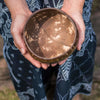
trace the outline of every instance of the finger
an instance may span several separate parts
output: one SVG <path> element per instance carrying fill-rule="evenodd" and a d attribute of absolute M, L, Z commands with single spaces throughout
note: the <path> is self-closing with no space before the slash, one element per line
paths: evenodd
<path fill-rule="evenodd" d="M 32 63 L 32 64 L 38 68 L 42 67 L 41 66 L 40 62 L 36 61 L 38 60 L 33 59 L 31 55 L 28 53 L 24 53 L 26 52 L 22 50 L 23 53 L 22 53 L 24 57 Z M 20 46 L 19 48 L 18 45 L 14 42 L 15 46 L 20 50 Z"/>
<path fill-rule="evenodd" d="M 20 33 L 17 31 L 13 29 L 12 33 L 13 35 L 14 42 L 15 46 L 19 49 L 22 54 L 25 54 L 27 49 L 26 48 L 23 38 L 21 34 L 22 33 Z"/>
<path fill-rule="evenodd" d="M 82 27 L 82 25 L 80 26 L 78 26 L 79 38 L 77 48 L 77 50 L 80 50 L 81 49 L 81 45 L 82 45 L 85 39 L 85 28 L 84 23 Z"/>
<path fill-rule="evenodd" d="M 38 60 L 33 59 L 31 55 L 26 51 L 26 47 L 24 47 L 24 42 L 23 45 L 20 41 L 23 41 L 19 39 L 19 43 L 18 41 L 17 43 L 14 41 L 15 46 L 20 50 L 24 57 L 28 60 L 35 66 L 38 68 L 42 67 L 41 66 L 40 62 L 36 61 Z M 15 38 L 15 40 L 16 40 L 16 39 Z M 21 45 L 18 45 L 19 44 Z"/>
<path fill-rule="evenodd" d="M 32 58 L 32 56 L 28 53 L 27 53 L 23 55 L 27 60 L 29 60 L 32 64 L 38 68 L 42 67 L 41 66 L 40 62 Z"/>
<path fill-rule="evenodd" d="M 77 47 L 77 50 L 80 50 L 85 38 L 84 33 L 80 33 L 79 35 L 79 39 Z"/>
<path fill-rule="evenodd" d="M 79 36 L 78 45 L 77 46 L 77 50 L 80 50 L 81 49 L 81 45 L 82 45 L 85 39 L 85 26 L 82 16 L 79 16 L 81 17 L 77 20 L 75 21 L 77 21 L 76 24 L 78 30 Z"/>
<path fill-rule="evenodd" d="M 53 67 L 57 65 L 57 63 L 56 63 L 50 65 Z"/>
<path fill-rule="evenodd" d="M 61 65 L 65 63 L 67 59 L 67 58 L 64 60 L 59 62 L 58 64 Z"/>
<path fill-rule="evenodd" d="M 48 68 L 48 64 L 42 63 L 41 62 L 41 67 L 46 70 Z"/>
<path fill-rule="evenodd" d="M 26 49 L 20 48 L 15 42 L 14 40 L 14 45 L 19 49 L 23 56 L 26 52 Z"/>
<path fill-rule="evenodd" d="M 22 17 L 22 18 L 20 18 L 21 16 L 19 16 L 17 17 L 12 21 L 12 24 L 11 24 L 11 32 L 14 40 L 14 44 L 15 44 L 15 46 L 21 51 L 22 54 L 24 54 L 26 52 L 26 47 L 23 39 L 23 33 L 22 32 L 23 32 L 24 26 L 26 22 L 25 18 Z M 23 19 L 22 18 L 23 18 Z M 23 21 L 24 20 L 24 21 Z"/>
<path fill-rule="evenodd" d="M 15 47 L 17 47 L 19 49 L 16 43 L 15 44 L 15 40 L 14 43 Z"/>

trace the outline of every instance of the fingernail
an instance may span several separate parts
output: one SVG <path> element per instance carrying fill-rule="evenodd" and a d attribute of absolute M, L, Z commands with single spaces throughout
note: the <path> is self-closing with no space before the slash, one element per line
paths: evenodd
<path fill-rule="evenodd" d="M 25 49 L 21 48 L 21 52 L 23 56 L 25 53 Z"/>

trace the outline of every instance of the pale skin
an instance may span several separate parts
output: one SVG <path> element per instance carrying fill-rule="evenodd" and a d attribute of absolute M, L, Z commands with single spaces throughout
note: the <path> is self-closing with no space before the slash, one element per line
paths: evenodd
<path fill-rule="evenodd" d="M 27 51 L 24 41 L 22 36 L 24 27 L 27 21 L 32 14 L 32 13 L 29 9 L 27 4 L 25 0 L 4 0 L 11 14 L 12 21 L 11 28 L 11 33 L 13 37 L 14 41 L 14 42 L 16 46 L 20 51 L 24 57 L 28 60 L 34 65 L 38 68 L 42 67 L 43 69 L 47 69 L 50 65 L 48 64 L 42 63 L 32 58 L 30 54 Z M 79 35 L 79 39 L 77 47 L 77 50 L 80 50 L 81 48 L 82 43 L 84 42 L 85 34 L 85 27 L 84 22 L 82 16 L 83 7 L 85 0 L 64 0 L 62 9 L 60 10 L 62 10 L 71 16 L 72 18 L 75 22 L 78 29 Z M 64 60 L 60 62 L 58 62 L 59 64 L 60 65 L 64 63 L 67 59 Z M 57 65 L 57 63 L 53 64 L 52 65 L 53 67 Z"/>

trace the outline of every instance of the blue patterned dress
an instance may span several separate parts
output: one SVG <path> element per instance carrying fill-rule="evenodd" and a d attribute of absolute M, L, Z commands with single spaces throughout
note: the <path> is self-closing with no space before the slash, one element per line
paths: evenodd
<path fill-rule="evenodd" d="M 73 96 L 74 96 L 78 93 L 82 93 L 89 94 L 91 90 L 92 80 L 93 76 L 94 58 L 95 51 L 96 45 L 96 37 L 91 24 L 90 18 L 91 12 L 92 0 L 85 0 L 83 11 L 83 18 L 85 23 L 86 29 L 85 36 L 85 40 L 80 51 L 75 50 L 75 51 L 67 60 L 63 65 L 59 66 L 56 67 L 58 67 L 58 71 L 57 75 L 55 93 L 54 100 L 72 100 Z M 21 100 L 47 100 L 47 99 L 44 87 L 44 81 L 46 75 L 43 75 L 43 69 L 41 68 L 39 69 L 34 66 L 23 57 L 19 51 L 14 45 L 12 36 L 10 32 L 11 20 L 12 22 L 11 18 L 10 13 L 3 0 L 0 0 L 0 34 L 1 34 L 4 41 L 4 45 L 3 50 L 4 56 L 8 64 L 8 67 L 10 72 L 11 78 L 14 84 L 16 90 L 20 99 Z M 29 7 L 32 12 L 45 7 L 54 7 L 59 9 L 62 7 L 63 1 L 64 0 L 26 0 Z"/>

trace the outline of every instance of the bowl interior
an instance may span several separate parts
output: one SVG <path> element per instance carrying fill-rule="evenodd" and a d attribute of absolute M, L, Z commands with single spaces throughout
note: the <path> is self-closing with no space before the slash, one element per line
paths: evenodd
<path fill-rule="evenodd" d="M 36 12 L 31 16 L 27 23 L 25 27 L 24 34 L 24 36 L 25 42 L 28 48 L 32 54 L 40 58 L 45 59 L 53 59 L 63 55 L 70 50 L 71 50 L 72 47 L 74 42 L 75 42 L 76 37 L 76 33 L 75 26 L 72 20 L 66 14 L 61 11 L 53 9 L 45 9 Z"/>

